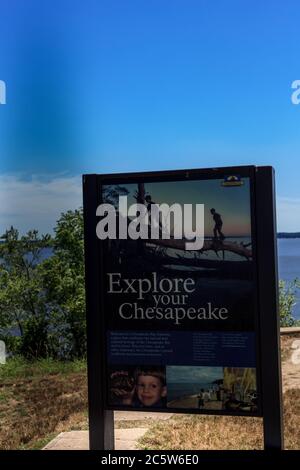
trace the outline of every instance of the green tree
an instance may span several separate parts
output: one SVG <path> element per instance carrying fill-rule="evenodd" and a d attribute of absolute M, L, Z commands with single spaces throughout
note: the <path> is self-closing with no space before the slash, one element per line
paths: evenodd
<path fill-rule="evenodd" d="M 80 209 L 62 214 L 56 225 L 54 239 L 48 235 L 40 237 L 35 229 L 20 237 L 18 231 L 12 227 L 6 232 L 0 245 L 0 338 L 6 342 L 8 351 L 28 358 L 49 357 L 71 359 L 84 357 L 86 349 L 86 331 L 85 308 L 83 228 L 83 211 Z M 45 248 L 51 249 L 51 255 L 45 260 Z"/>
<path fill-rule="evenodd" d="M 55 234 L 53 247 L 54 251 L 53 255 L 42 263 L 41 269 L 43 286 L 46 293 L 46 300 L 47 304 L 51 310 L 56 326 L 55 334 L 59 336 L 61 340 L 60 345 L 61 352 L 64 356 L 72 359 L 85 356 L 86 346 L 86 325 L 85 302 L 84 267 L 83 210 L 81 209 L 73 211 L 69 211 L 61 215 L 55 228 Z"/>
<path fill-rule="evenodd" d="M 25 236 L 20 237 L 18 231 L 12 227 L 2 236 L 3 241 L 0 246 L 0 336 L 6 343 L 9 350 L 13 352 L 22 354 L 26 357 L 45 357 L 52 354 L 51 347 L 48 336 L 50 317 L 45 300 L 45 296 L 41 284 L 39 265 L 42 259 L 44 249 L 51 246 L 51 237 L 47 235 L 40 238 L 36 230 L 29 231 Z"/>
<path fill-rule="evenodd" d="M 296 303 L 296 290 L 300 287 L 300 283 L 298 279 L 288 283 L 282 280 L 279 281 L 279 302 L 280 324 L 281 327 L 290 327 L 299 325 L 299 321 L 296 320 L 293 315 L 293 308 Z"/>

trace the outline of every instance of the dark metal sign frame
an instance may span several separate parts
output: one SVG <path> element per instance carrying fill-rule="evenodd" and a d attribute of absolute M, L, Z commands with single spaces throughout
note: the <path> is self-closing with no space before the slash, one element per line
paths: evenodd
<path fill-rule="evenodd" d="M 274 170 L 270 167 L 241 166 L 237 167 L 122 174 L 98 175 L 83 175 L 84 225 L 85 243 L 87 330 L 87 346 L 90 448 L 94 450 L 114 449 L 114 432 L 113 409 L 118 410 L 117 405 L 110 409 L 106 404 L 106 370 L 105 345 L 106 341 L 105 320 L 103 313 L 103 245 L 96 235 L 96 209 L 101 202 L 102 184 L 134 183 L 140 181 L 147 182 L 182 181 L 221 178 L 231 174 L 250 177 L 251 185 L 251 224 L 256 274 L 255 288 L 256 302 L 255 323 L 258 389 L 261 397 L 257 416 L 262 416 L 264 425 L 264 441 L 265 449 L 283 449 L 281 380 L 278 299 L 277 251 L 275 203 Z M 220 411 L 183 409 L 181 413 L 224 414 Z M 250 416 L 246 412 L 232 413 L 226 411 L 226 415 Z M 173 412 L 172 408 L 167 408 L 164 412 Z"/>

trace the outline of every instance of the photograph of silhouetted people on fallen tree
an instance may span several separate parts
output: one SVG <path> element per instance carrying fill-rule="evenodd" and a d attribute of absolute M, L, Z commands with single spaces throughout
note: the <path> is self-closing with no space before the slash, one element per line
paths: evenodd
<path fill-rule="evenodd" d="M 216 212 L 216 211 L 213 207 L 210 211 L 213 216 L 213 219 L 215 223 L 214 230 L 213 228 L 214 239 L 218 239 L 218 234 L 220 240 L 224 240 L 225 238 L 224 233 L 223 235 L 222 230 L 223 222 L 220 214 Z"/>

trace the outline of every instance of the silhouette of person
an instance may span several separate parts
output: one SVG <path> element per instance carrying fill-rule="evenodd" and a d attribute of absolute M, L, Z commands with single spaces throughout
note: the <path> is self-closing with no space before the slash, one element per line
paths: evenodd
<path fill-rule="evenodd" d="M 213 230 L 215 239 L 218 239 L 218 234 L 220 240 L 224 240 L 225 238 L 224 233 L 223 235 L 222 230 L 223 222 L 220 214 L 216 212 L 216 211 L 213 207 L 210 211 L 213 216 L 213 219 L 215 223 L 215 226 Z"/>
<path fill-rule="evenodd" d="M 198 395 L 197 394 L 198 402 L 198 407 L 199 409 L 203 409 L 204 407 L 204 389 L 201 389 Z"/>
<path fill-rule="evenodd" d="M 145 199 L 146 204 L 147 210 L 151 215 L 151 206 L 152 204 L 156 204 L 152 199 L 151 195 L 147 195 L 146 194 Z"/>
<path fill-rule="evenodd" d="M 151 207 L 152 205 L 156 205 L 157 203 L 153 201 L 151 195 L 146 195 L 145 198 L 146 205 L 148 213 L 149 221 L 149 226 L 150 226 L 152 221 L 151 218 Z M 157 220 L 157 221 L 159 225 L 159 231 L 161 234 L 162 230 L 162 224 L 160 219 Z"/>

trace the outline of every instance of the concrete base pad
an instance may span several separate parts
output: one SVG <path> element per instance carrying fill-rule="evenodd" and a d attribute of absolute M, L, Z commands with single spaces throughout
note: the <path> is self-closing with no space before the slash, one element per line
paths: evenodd
<path fill-rule="evenodd" d="M 62 432 L 55 438 L 45 446 L 43 450 L 89 450 L 89 444 L 88 431 L 72 431 L 68 432 Z M 131 428 L 127 429 L 115 429 L 115 450 L 135 450 L 136 448 L 137 440 L 143 436 L 147 430 L 147 428 Z"/>

